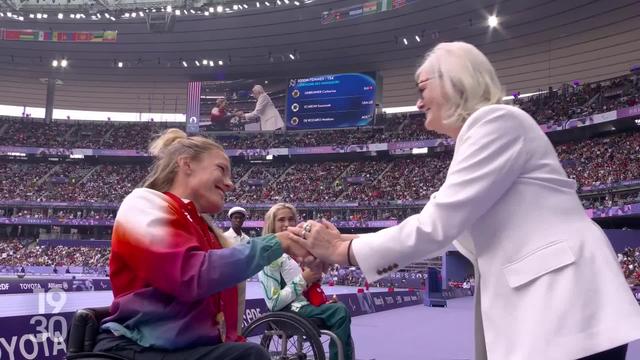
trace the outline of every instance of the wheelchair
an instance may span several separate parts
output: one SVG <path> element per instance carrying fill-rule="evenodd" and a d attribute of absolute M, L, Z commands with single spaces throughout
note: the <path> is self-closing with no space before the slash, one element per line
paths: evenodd
<path fill-rule="evenodd" d="M 110 315 L 109 306 L 104 307 L 90 308 L 78 310 L 73 317 L 68 331 L 67 342 L 67 360 L 130 360 L 120 356 L 111 354 L 97 352 L 93 352 L 97 335 L 98 335 L 101 321 Z"/>
<path fill-rule="evenodd" d="M 353 359 L 345 359 L 344 352 L 344 344 L 335 334 L 328 330 L 321 319 L 313 318 L 306 318 L 289 311 L 278 311 L 265 314 L 252 322 L 244 329 L 242 335 L 250 341 L 259 341 L 260 345 L 268 351 L 272 360 L 329 360 L 328 346 L 330 341 L 336 344 L 339 360 L 355 360 L 355 349 L 351 339 L 351 346 L 353 350 Z"/>
<path fill-rule="evenodd" d="M 250 341 L 258 338 L 260 344 L 270 353 L 273 360 L 328 360 L 328 344 L 330 340 L 336 344 L 340 360 L 355 360 L 355 349 L 353 359 L 344 359 L 344 346 L 342 342 L 336 335 L 329 331 L 320 319 L 304 318 L 292 312 L 279 311 L 266 314 L 250 323 L 243 331 L 243 336 Z M 68 331 L 67 342 L 67 360 L 131 360 L 124 357 L 112 354 L 97 352 L 93 352 L 101 321 L 110 314 L 109 306 L 78 310 L 74 315 Z"/>

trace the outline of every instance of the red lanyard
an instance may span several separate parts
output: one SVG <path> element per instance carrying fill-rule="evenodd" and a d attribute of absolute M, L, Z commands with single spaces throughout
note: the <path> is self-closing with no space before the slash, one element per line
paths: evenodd
<path fill-rule="evenodd" d="M 213 236 L 212 235 L 206 222 L 202 219 L 197 210 L 192 200 L 187 203 L 177 196 L 169 192 L 165 192 L 164 194 L 171 198 L 177 205 L 191 223 L 194 224 L 201 234 L 207 245 L 205 250 L 214 249 L 221 249 L 222 247 L 219 242 L 218 239 Z M 201 241 L 198 242 L 202 243 Z"/>

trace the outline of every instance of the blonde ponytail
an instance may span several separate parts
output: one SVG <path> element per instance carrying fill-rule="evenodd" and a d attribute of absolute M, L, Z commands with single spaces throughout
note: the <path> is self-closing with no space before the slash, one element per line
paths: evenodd
<path fill-rule="evenodd" d="M 143 186 L 160 192 L 167 192 L 171 187 L 176 175 L 178 166 L 177 161 L 178 157 L 185 155 L 192 159 L 197 160 L 204 154 L 212 150 L 224 150 L 221 145 L 209 139 L 199 136 L 190 137 L 182 130 L 175 128 L 171 128 L 166 130 L 149 145 L 149 152 L 155 159 L 150 173 L 145 180 Z"/>

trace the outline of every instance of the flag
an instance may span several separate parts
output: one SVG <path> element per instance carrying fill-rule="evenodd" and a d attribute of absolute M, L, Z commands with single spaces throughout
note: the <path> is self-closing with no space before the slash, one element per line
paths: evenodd
<path fill-rule="evenodd" d="M 367 15 L 371 13 L 374 13 L 378 11 L 378 3 L 377 1 L 373 1 L 371 2 L 370 2 L 363 4 L 363 11 L 365 15 Z"/>

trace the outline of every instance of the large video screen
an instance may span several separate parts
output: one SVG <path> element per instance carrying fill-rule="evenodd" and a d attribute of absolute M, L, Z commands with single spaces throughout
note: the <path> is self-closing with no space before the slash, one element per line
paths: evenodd
<path fill-rule="evenodd" d="M 289 81 L 285 111 L 285 122 L 287 130 L 300 130 L 357 127 L 371 125 L 375 115 L 376 99 L 376 86 L 375 75 L 363 73 L 345 73 L 341 74 L 326 75 L 295 79 Z"/>
<path fill-rule="evenodd" d="M 326 129 L 368 126 L 373 124 L 378 93 L 381 85 L 376 87 L 376 73 L 345 73 L 293 79 L 253 79 L 206 81 L 196 81 L 188 83 L 187 129 L 188 133 L 207 132 L 226 132 L 274 130 L 281 123 L 286 130 Z M 268 101 L 258 102 L 251 90 L 257 85 L 262 86 L 268 97 Z"/>

